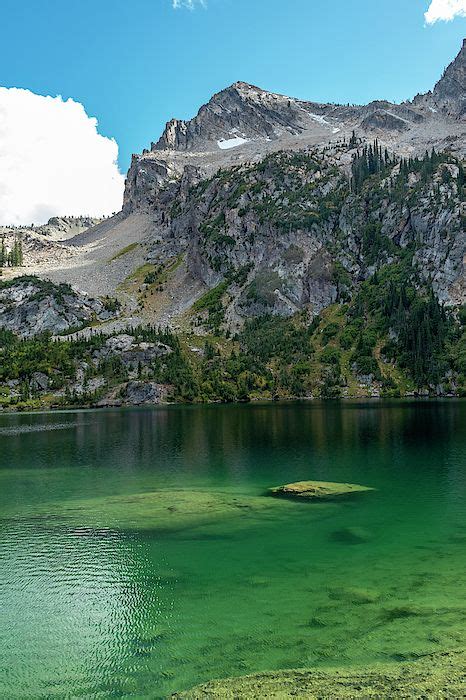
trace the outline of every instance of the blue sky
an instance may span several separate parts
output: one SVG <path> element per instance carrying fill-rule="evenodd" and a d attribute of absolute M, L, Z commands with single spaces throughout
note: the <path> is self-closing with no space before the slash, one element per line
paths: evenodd
<path fill-rule="evenodd" d="M 80 0 L 74 3 L 57 0 L 1 0 L 2 59 L 0 65 L 0 86 L 28 88 L 35 93 L 71 97 L 83 104 L 88 114 L 98 117 L 100 133 L 114 137 L 120 146 L 120 167 L 127 169 L 131 152 L 137 152 L 158 136 L 165 122 L 173 116 L 188 118 L 215 92 L 240 78 L 269 90 L 318 101 L 363 102 L 382 97 L 398 101 L 430 88 L 459 49 L 466 29 L 465 18 L 425 25 L 424 15 L 431 0 L 205 0 L 206 5 L 194 0 L 195 9 L 173 8 L 173 0 Z"/>

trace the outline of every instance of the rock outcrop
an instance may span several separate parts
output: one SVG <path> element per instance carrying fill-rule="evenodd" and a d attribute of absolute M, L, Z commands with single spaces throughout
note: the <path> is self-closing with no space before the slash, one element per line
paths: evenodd
<path fill-rule="evenodd" d="M 170 354 L 173 350 L 166 345 L 160 342 L 156 343 L 148 342 L 137 342 L 133 336 L 126 334 L 120 334 L 109 337 L 106 341 L 104 346 L 94 352 L 93 359 L 99 362 L 114 356 L 118 356 L 124 366 L 129 370 L 137 370 L 139 366 L 144 367 L 152 362 L 156 358 L 162 357 Z"/>
<path fill-rule="evenodd" d="M 372 488 L 356 484 L 314 481 L 301 481 L 288 484 L 270 489 L 271 495 L 279 497 L 290 498 L 302 500 L 331 500 L 349 496 L 357 493 L 361 493 L 374 490 Z"/>
<path fill-rule="evenodd" d="M 107 407 L 133 406 L 154 405 L 161 403 L 167 396 L 167 386 L 156 382 L 148 381 L 132 380 L 114 388 L 95 404 L 100 408 Z"/>
<path fill-rule="evenodd" d="M 464 120 L 466 117 L 466 39 L 464 39 L 462 47 L 457 57 L 446 69 L 442 77 L 435 86 L 433 91 L 425 96 L 428 104 L 432 110 L 440 110 L 455 118 Z"/>
<path fill-rule="evenodd" d="M 103 321 L 113 317 L 115 312 L 108 311 L 102 301 L 90 298 L 65 284 L 57 285 L 41 280 L 36 277 L 20 277 L 8 282 L 0 282 L 0 327 L 12 331 L 22 337 L 28 337 L 46 331 L 55 334 L 86 326 L 95 321 Z"/>

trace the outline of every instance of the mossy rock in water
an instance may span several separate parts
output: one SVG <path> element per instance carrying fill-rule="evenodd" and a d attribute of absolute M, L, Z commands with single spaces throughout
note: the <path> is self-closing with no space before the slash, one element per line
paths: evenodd
<path fill-rule="evenodd" d="M 404 698 L 456 698 L 465 697 L 466 689 L 466 652 L 462 650 L 431 654 L 418 661 L 394 664 L 378 664 L 368 667 L 349 668 L 345 667 L 321 670 L 287 670 L 263 673 L 237 678 L 209 682 L 186 692 L 173 695 L 172 698 L 188 700 L 212 699 L 219 698 L 223 700 L 251 700 L 257 698 L 305 698 L 309 700 L 320 698 L 337 698 L 341 700 L 372 698 L 380 700 L 394 700 Z"/>
<path fill-rule="evenodd" d="M 374 490 L 373 488 L 355 484 L 315 481 L 301 481 L 288 484 L 270 489 L 270 493 L 275 496 L 280 496 L 288 498 L 296 498 L 306 500 L 328 500 L 345 497 L 354 494 Z"/>
<path fill-rule="evenodd" d="M 376 603 L 382 597 L 380 592 L 370 589 L 355 587 L 342 587 L 338 588 L 334 588 L 329 591 L 329 598 L 333 600 L 339 600 L 347 602 L 350 604 L 359 605 Z"/>
<path fill-rule="evenodd" d="M 54 505 L 54 516 L 62 519 L 68 524 L 86 533 L 86 529 L 102 529 L 153 530 L 168 532 L 176 532 L 190 529 L 224 520 L 235 519 L 241 522 L 254 522 L 258 517 L 277 516 L 283 509 L 262 496 L 246 496 L 223 492 L 166 489 L 151 492 L 128 495 L 116 495 L 71 501 L 58 505 Z"/>

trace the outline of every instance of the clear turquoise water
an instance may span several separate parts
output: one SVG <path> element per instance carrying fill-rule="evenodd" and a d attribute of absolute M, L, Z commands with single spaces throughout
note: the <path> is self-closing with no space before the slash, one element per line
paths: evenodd
<path fill-rule="evenodd" d="M 366 664 L 414 659 L 434 650 L 466 646 L 466 405 L 463 401 L 318 404 L 318 403 L 163 408 L 140 410 L 0 416 L 0 698 L 159 698 L 207 679 L 285 667 Z M 302 479 L 356 482 L 378 490 L 340 503 L 325 505 L 287 503 L 274 517 L 258 515 L 166 532 L 155 528 L 119 527 L 109 517 L 108 496 L 130 496 L 160 489 L 198 489 L 258 497 L 270 486 Z M 73 507 L 74 524 L 62 511 Z"/>

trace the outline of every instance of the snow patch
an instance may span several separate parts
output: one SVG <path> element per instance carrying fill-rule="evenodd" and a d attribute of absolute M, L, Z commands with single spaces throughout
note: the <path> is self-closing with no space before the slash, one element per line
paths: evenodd
<path fill-rule="evenodd" d="M 236 138 L 224 139 L 218 140 L 217 143 L 218 147 L 223 150 L 235 148 L 249 142 L 250 139 L 246 139 L 241 137 L 234 137 Z"/>
<path fill-rule="evenodd" d="M 330 125 L 328 121 L 323 116 L 311 113 L 309 113 L 309 116 L 315 121 L 323 125 L 329 126 Z"/>
<path fill-rule="evenodd" d="M 332 129 L 332 133 L 335 134 L 339 132 L 340 132 L 341 129 L 340 128 L 336 128 L 336 127 Z"/>

